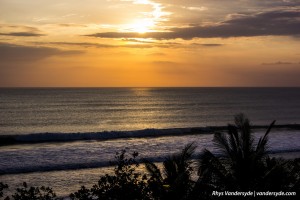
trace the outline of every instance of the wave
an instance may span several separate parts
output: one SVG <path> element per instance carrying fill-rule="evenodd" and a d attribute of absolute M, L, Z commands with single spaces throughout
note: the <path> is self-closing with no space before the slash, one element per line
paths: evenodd
<path fill-rule="evenodd" d="M 73 163 L 57 164 L 45 165 L 41 166 L 39 165 L 23 167 L 24 166 L 12 166 L 8 168 L 0 170 L 0 175 L 17 174 L 33 173 L 40 172 L 66 171 L 71 170 L 76 170 L 91 169 L 96 168 L 111 167 L 116 165 L 116 162 L 112 161 L 94 161 L 96 162 L 84 163 Z M 295 153 L 299 152 L 300 154 L 300 149 L 283 149 L 281 150 L 275 150 L 269 151 L 269 155 L 272 157 L 277 154 L 284 153 Z M 167 155 L 163 156 L 155 157 L 147 157 L 146 160 L 157 163 L 160 163 L 164 161 Z M 222 157 L 222 154 L 219 152 L 214 152 L 215 156 Z M 195 156 L 191 159 L 197 159 L 199 158 L 199 154 Z M 140 162 L 138 163 L 143 163 L 144 159 L 141 159 L 136 161 Z"/>
<path fill-rule="evenodd" d="M 195 134 L 210 134 L 216 131 L 223 131 L 227 129 L 227 126 L 210 126 L 206 127 L 202 127 L 182 128 L 158 129 L 149 129 L 130 131 L 105 131 L 101 132 L 71 133 L 35 133 L 20 135 L 4 135 L 0 136 L 0 145 L 8 145 L 28 143 L 33 143 L 56 142 L 68 142 L 90 140 L 109 140 L 127 138 L 142 138 L 151 137 L 174 136 L 179 136 Z M 273 127 L 278 129 L 285 128 L 289 129 L 300 130 L 300 124 L 288 124 L 286 125 L 276 125 Z M 261 125 L 259 126 L 252 126 L 252 129 L 257 129 L 268 128 L 268 126 Z"/>
<path fill-rule="evenodd" d="M 100 132 L 78 133 L 36 133 L 21 135 L 6 135 L 0 136 L 0 145 L 5 145 L 25 143 L 32 143 L 55 142 L 69 142 L 83 140 L 107 140 L 127 138 L 137 138 L 150 137 L 171 136 L 182 135 L 202 133 L 211 133 L 212 129 L 208 127 L 203 128 L 183 128 L 161 129 L 148 129 L 132 131 L 108 131 Z"/>

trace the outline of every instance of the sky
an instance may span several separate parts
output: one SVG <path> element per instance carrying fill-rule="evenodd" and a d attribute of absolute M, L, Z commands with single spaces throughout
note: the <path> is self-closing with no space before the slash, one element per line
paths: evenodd
<path fill-rule="evenodd" d="M 115 0 L 0 0 L 0 87 L 300 87 L 300 0 Z"/>

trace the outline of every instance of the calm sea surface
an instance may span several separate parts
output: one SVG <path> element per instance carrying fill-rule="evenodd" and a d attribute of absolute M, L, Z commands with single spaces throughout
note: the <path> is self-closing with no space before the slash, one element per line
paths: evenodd
<path fill-rule="evenodd" d="M 53 133 L 72 138 L 79 132 L 86 135 L 92 132 L 115 131 L 125 131 L 149 129 L 166 129 L 190 127 L 223 126 L 233 122 L 233 116 L 238 113 L 245 113 L 254 125 L 266 125 L 276 119 L 278 124 L 300 124 L 300 88 L 93 88 L 71 89 L 0 89 L 0 135 L 19 135 L 31 137 L 47 133 Z M 79 140 L 75 142 L 23 144 L 0 146 L 0 181 L 8 183 L 12 188 L 26 181 L 33 185 L 44 185 L 53 187 L 59 195 L 66 195 L 78 189 L 80 185 L 86 185 L 96 183 L 99 174 L 106 172 L 109 161 L 113 160 L 115 152 L 126 148 L 129 152 L 138 151 L 141 157 L 150 159 L 159 162 L 167 155 L 178 151 L 190 142 L 194 142 L 198 145 L 197 152 L 201 152 L 204 147 L 218 154 L 212 142 L 212 134 L 202 134 L 200 135 L 186 135 L 166 137 L 119 138 L 112 140 L 99 141 L 91 140 Z M 273 130 L 270 137 L 270 149 L 271 153 L 294 152 L 300 152 L 300 132 L 296 130 L 281 130 Z M 257 139 L 265 130 L 256 130 L 255 135 Z M 144 133 L 140 131 L 132 134 Z"/>
<path fill-rule="evenodd" d="M 119 130 L 135 130 L 152 128 L 198 127 L 224 125 L 232 121 L 234 115 L 242 112 L 248 115 L 254 124 L 267 124 L 276 119 L 278 124 L 293 123 L 300 123 L 300 88 L 126 88 L 116 89 L 101 88 L 97 89 L 0 89 L 0 134 L 21 134 L 51 132 L 67 133 L 82 132 L 95 132 Z"/>

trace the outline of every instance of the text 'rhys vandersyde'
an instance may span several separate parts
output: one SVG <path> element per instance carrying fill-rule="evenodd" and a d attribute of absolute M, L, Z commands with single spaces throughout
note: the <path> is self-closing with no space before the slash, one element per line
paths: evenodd
<path fill-rule="evenodd" d="M 222 192 L 214 191 L 212 192 L 212 196 L 219 196 L 217 197 L 224 196 L 244 196 L 242 197 L 250 196 L 254 196 L 254 192 L 252 191 L 244 192 L 234 191 L 236 192 L 226 191 Z"/>

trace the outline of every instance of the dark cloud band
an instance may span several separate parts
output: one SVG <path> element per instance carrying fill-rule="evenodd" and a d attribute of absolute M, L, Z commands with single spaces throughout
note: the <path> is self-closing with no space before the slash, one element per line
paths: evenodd
<path fill-rule="evenodd" d="M 51 56 L 58 55 L 65 55 L 82 53 L 79 51 L 65 51 L 55 48 L 43 47 L 29 46 L 17 45 L 6 43 L 0 43 L 0 60 L 3 62 L 10 62 L 23 61 L 21 62 L 28 61 L 33 61 L 43 59 Z"/>
<path fill-rule="evenodd" d="M 41 34 L 29 32 L 11 32 L 9 33 L 0 33 L 0 35 L 5 36 L 14 36 L 29 37 L 44 36 L 46 35 L 42 34 Z"/>

